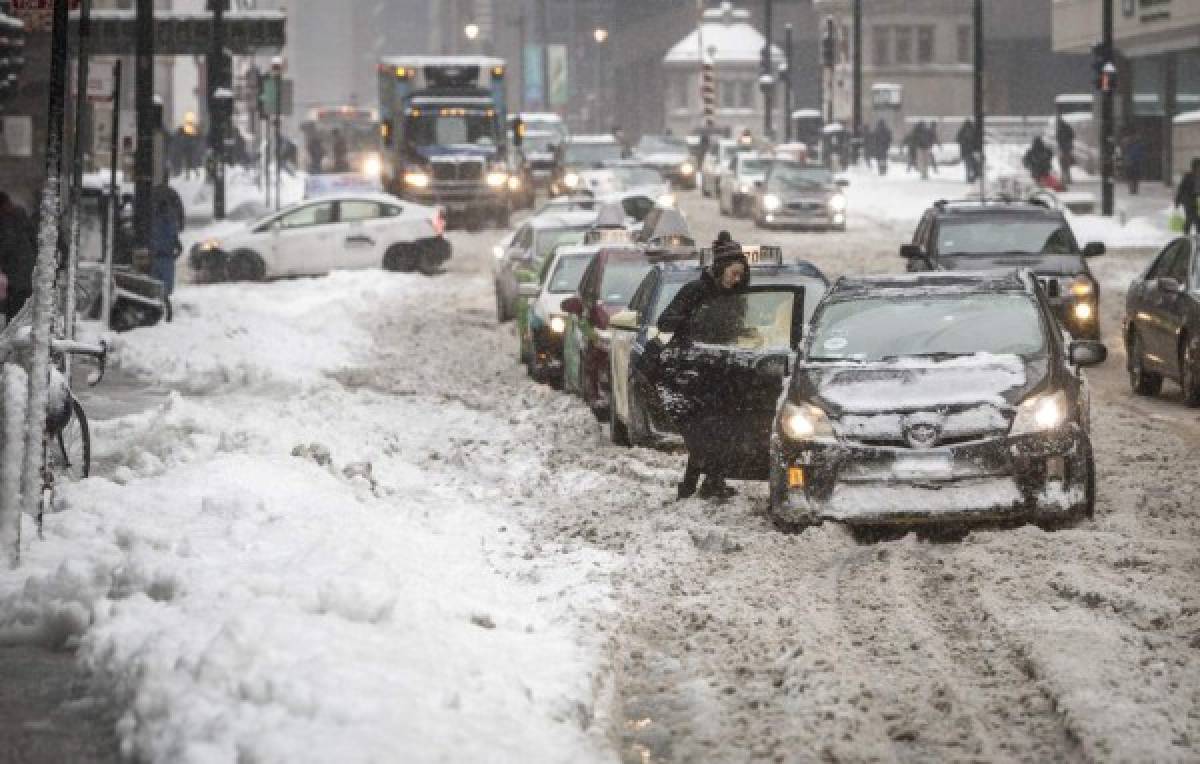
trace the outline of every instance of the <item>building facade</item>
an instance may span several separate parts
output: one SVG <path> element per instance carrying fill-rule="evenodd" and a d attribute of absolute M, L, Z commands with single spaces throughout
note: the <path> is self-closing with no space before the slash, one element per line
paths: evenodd
<path fill-rule="evenodd" d="M 1113 26 L 1117 72 L 1116 122 L 1119 136 L 1137 134 L 1148 147 L 1148 159 L 1144 177 L 1170 182 L 1188 169 L 1194 146 L 1200 144 L 1200 123 L 1193 114 L 1200 110 L 1200 3 L 1195 0 L 1114 0 Z M 1055 50 L 1088 55 L 1101 38 L 1102 0 L 1055 0 L 1053 7 L 1053 37 Z M 1186 155 L 1176 151 L 1175 144 L 1188 147 Z"/>

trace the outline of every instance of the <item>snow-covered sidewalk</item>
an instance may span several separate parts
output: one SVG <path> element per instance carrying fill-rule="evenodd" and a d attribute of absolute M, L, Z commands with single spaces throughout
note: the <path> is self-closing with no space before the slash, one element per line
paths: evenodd
<path fill-rule="evenodd" d="M 26 523 L 22 568 L 0 572 L 0 642 L 73 646 L 126 710 L 119 729 L 124 753 L 155 761 L 529 761 L 596 761 L 614 758 L 604 735 L 606 664 L 601 639 L 578 631 L 579 614 L 608 609 L 607 558 L 596 552 L 557 553 L 549 566 L 531 552 L 515 511 L 460 468 L 436 458 L 449 439 L 503 438 L 508 422 L 420 390 L 401 396 L 374 392 L 354 370 L 379 350 L 370 327 L 380 314 L 417 300 L 429 283 L 420 277 L 369 272 L 266 285 L 185 287 L 178 293 L 175 323 L 118 336 L 114 354 L 123 370 L 177 391 L 160 407 L 93 426 L 94 458 L 105 474 L 65 488 L 61 509 L 46 519 L 46 541 L 37 541 Z"/>

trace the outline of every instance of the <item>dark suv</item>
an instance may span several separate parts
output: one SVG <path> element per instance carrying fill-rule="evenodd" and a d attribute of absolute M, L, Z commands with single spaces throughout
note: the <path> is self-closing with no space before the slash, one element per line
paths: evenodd
<path fill-rule="evenodd" d="M 1056 316 L 1074 338 L 1099 340 L 1099 286 L 1085 259 L 1103 254 L 1106 246 L 1100 242 L 1090 242 L 1081 250 L 1062 212 L 1034 202 L 980 201 L 949 202 L 942 199 L 924 213 L 910 243 L 901 247 L 900 254 L 908 260 L 908 272 L 939 270 L 959 271 L 1028 269 L 1036 275 Z"/>
<path fill-rule="evenodd" d="M 1041 288 L 1028 271 L 1001 273 L 937 273 L 840 279 L 818 305 L 776 418 L 771 440 L 770 513 L 783 526 L 803 526 L 833 519 L 851 525 L 968 525 L 1007 521 L 1033 521 L 1048 525 L 1068 524 L 1093 514 L 1095 482 L 1089 427 L 1089 395 L 1079 366 L 1101 362 L 1107 353 L 1100 343 L 1081 339 L 1065 346 Z"/>

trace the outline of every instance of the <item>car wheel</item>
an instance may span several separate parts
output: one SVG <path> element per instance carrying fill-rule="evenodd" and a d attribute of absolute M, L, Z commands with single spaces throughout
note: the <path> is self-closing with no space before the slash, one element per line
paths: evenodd
<path fill-rule="evenodd" d="M 627 427 L 620 419 L 615 405 L 609 405 L 610 436 L 612 441 L 615 445 L 627 447 L 632 445 Z"/>
<path fill-rule="evenodd" d="M 1145 370 L 1140 337 L 1135 331 L 1131 336 L 1129 344 L 1129 377 L 1132 390 L 1136 394 L 1146 396 L 1157 395 L 1161 390 L 1163 379 L 1161 375 Z"/>
<path fill-rule="evenodd" d="M 249 250 L 240 250 L 233 253 L 228 264 L 226 272 L 229 281 L 261 281 L 265 277 L 266 269 L 264 261 L 257 253 Z"/>
<path fill-rule="evenodd" d="M 409 272 L 413 270 L 414 260 L 414 256 L 410 251 L 411 247 L 403 244 L 396 244 L 389 248 L 386 252 L 384 256 L 382 265 L 385 270 L 396 272 Z"/>
<path fill-rule="evenodd" d="M 1200 406 L 1200 368 L 1200 348 L 1195 340 L 1185 335 L 1180 353 L 1180 383 L 1182 390 L 1184 403 L 1189 407 L 1195 407 Z"/>

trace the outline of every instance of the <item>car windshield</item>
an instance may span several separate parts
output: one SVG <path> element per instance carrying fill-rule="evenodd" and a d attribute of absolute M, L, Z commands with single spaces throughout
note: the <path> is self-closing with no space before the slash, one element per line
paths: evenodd
<path fill-rule="evenodd" d="M 578 165 L 583 164 L 597 164 L 621 159 L 621 145 L 615 143 L 568 143 L 565 152 L 565 163 Z"/>
<path fill-rule="evenodd" d="M 605 265 L 601 288 L 601 295 L 604 303 L 626 305 L 652 266 L 650 262 L 639 256 L 629 256 L 627 257 L 611 257 Z"/>
<path fill-rule="evenodd" d="M 553 253 L 554 249 L 560 245 L 570 245 L 582 243 L 585 234 L 591 226 L 582 226 L 578 227 L 556 228 L 539 229 L 536 236 L 536 253 L 535 257 L 538 261 L 542 261 Z"/>
<path fill-rule="evenodd" d="M 574 293 L 578 288 L 584 272 L 593 257 L 589 254 L 574 254 L 559 257 L 556 262 L 555 268 L 548 281 L 547 291 L 551 293 Z"/>
<path fill-rule="evenodd" d="M 654 185 L 663 185 L 665 181 L 659 172 L 650 168 L 642 167 L 631 167 L 624 166 L 612 168 L 612 172 L 623 189 Z"/>
<path fill-rule="evenodd" d="M 1011 218 L 989 219 L 944 220 L 939 227 L 937 242 L 937 252 L 941 255 L 991 255 L 1011 253 L 1016 254 L 1078 254 L 1078 246 L 1068 226 L 1061 220 L 1033 218 Z"/>
<path fill-rule="evenodd" d="M 687 146 L 683 140 L 669 136 L 660 136 L 649 135 L 641 137 L 637 145 L 638 153 L 646 154 L 661 153 L 682 154 L 687 153 Z"/>
<path fill-rule="evenodd" d="M 523 147 L 526 153 L 545 153 L 551 151 L 551 147 L 560 142 L 558 136 L 548 133 L 541 133 L 531 134 L 527 133 L 524 138 Z"/>
<path fill-rule="evenodd" d="M 1045 340 L 1036 303 L 1027 295 L 1007 294 L 966 294 L 960 295 L 913 298 L 873 297 L 831 303 L 815 318 L 808 360 L 844 360 L 870 362 L 894 360 L 906 357 L 950 357 L 977 353 L 1033 355 L 1044 352 Z"/>
<path fill-rule="evenodd" d="M 766 161 L 757 159 L 744 159 L 739 161 L 738 170 L 738 174 L 742 176 L 748 176 L 761 175 L 765 172 L 766 166 Z"/>
<path fill-rule="evenodd" d="M 824 186 L 833 183 L 833 176 L 827 169 L 818 167 L 800 167 L 785 166 L 774 168 L 769 177 L 767 187 L 771 190 L 780 191 L 797 190 Z"/>

